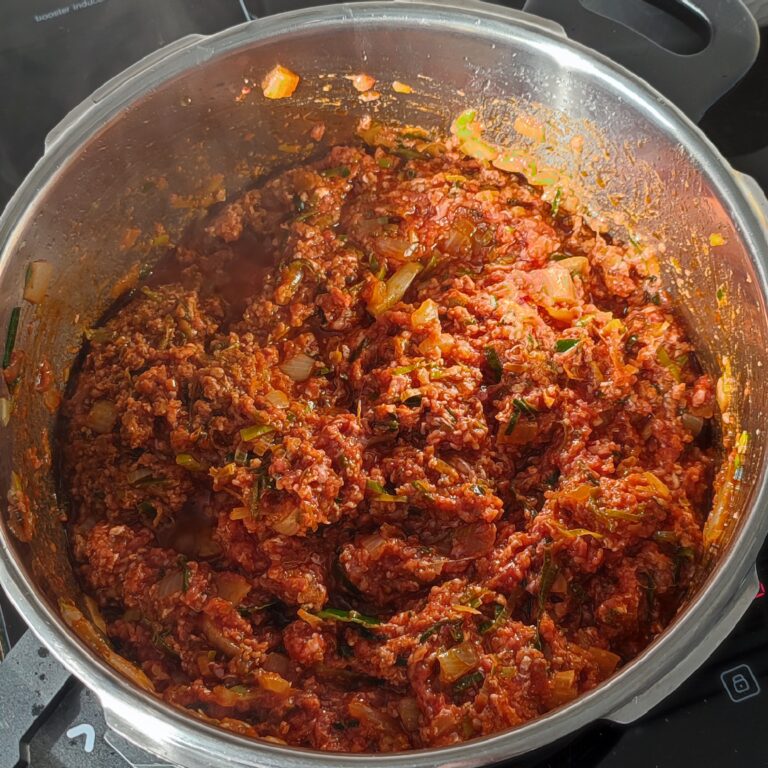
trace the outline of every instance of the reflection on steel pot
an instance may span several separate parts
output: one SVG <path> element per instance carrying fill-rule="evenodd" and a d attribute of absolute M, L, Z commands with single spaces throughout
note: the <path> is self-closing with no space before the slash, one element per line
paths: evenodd
<path fill-rule="evenodd" d="M 750 179 L 735 174 L 685 117 L 649 87 L 608 60 L 566 39 L 555 24 L 483 4 L 462 8 L 425 3 L 365 3 L 287 14 L 237 27 L 208 38 L 186 38 L 151 56 L 104 86 L 66 118 L 49 137 L 45 154 L 12 200 L 0 221 L 0 328 L 18 322 L 15 362 L 21 367 L 11 413 L 3 391 L 1 490 L 23 500 L 22 520 L 2 515 L 0 578 L 35 633 L 67 667 L 98 694 L 111 727 L 171 762 L 202 767 L 222 761 L 238 766 L 353 766 L 362 760 L 411 767 L 492 763 L 541 748 L 598 718 L 626 722 L 638 717 L 675 687 L 720 643 L 757 591 L 753 561 L 768 528 L 768 518 L 760 514 L 765 501 L 765 449 L 760 424 L 768 407 L 768 336 L 765 199 Z M 728 435 L 744 429 L 754 436 L 742 458 L 742 475 L 725 508 L 723 536 L 713 546 L 710 570 L 677 618 L 654 643 L 610 680 L 574 702 L 515 729 L 458 746 L 394 756 L 352 756 L 320 753 L 244 739 L 169 707 L 117 673 L 125 663 L 104 645 L 97 630 L 84 618 L 70 630 L 57 606 L 79 604 L 87 612 L 67 558 L 50 450 L 57 401 L 83 334 L 111 302 L 110 290 L 152 260 L 198 213 L 183 202 L 211 198 L 211 189 L 239 190 L 260 172 L 301 159 L 313 124 L 324 122 L 327 143 L 350 140 L 358 119 L 365 114 L 446 131 L 452 118 L 468 106 L 478 108 L 492 140 L 509 146 L 527 140 L 514 130 L 515 116 L 526 115 L 547 128 L 547 142 L 529 146 L 542 162 L 579 178 L 587 208 L 609 228 L 663 242 L 676 258 L 663 265 L 666 280 L 710 370 L 729 373 L 730 421 L 722 426 Z M 277 62 L 302 75 L 291 99 L 266 100 L 257 86 Z M 365 102 L 342 76 L 364 70 L 385 85 L 377 102 Z M 56 384 L 45 393 L 33 384 L 44 362 Z M 47 264 L 32 268 L 24 299 L 24 276 L 33 261 Z M 155 232 L 157 221 L 165 222 L 168 232 Z M 390 88 L 395 80 L 412 88 Z"/>

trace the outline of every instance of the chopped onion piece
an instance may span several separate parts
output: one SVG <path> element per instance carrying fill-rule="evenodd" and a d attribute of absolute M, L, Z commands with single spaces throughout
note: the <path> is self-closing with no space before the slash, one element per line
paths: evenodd
<path fill-rule="evenodd" d="M 422 265 L 416 262 L 406 262 L 386 281 L 384 295 L 380 297 L 371 297 L 377 299 L 368 302 L 368 311 L 375 317 L 390 309 L 402 299 L 415 277 L 422 270 Z"/>
<path fill-rule="evenodd" d="M 602 675 L 606 677 L 610 675 L 614 672 L 621 660 L 621 657 L 610 651 L 594 646 L 590 646 L 587 650 L 589 654 L 595 662 Z"/>
<path fill-rule="evenodd" d="M 12 410 L 12 401 L 6 397 L 0 397 L 0 426 L 6 427 L 9 424 Z"/>
<path fill-rule="evenodd" d="M 354 699 L 349 703 L 347 708 L 350 716 L 358 720 L 362 723 L 388 733 L 395 733 L 400 731 L 398 724 L 391 716 L 384 712 L 374 708 L 367 703 L 358 699 Z"/>
<path fill-rule="evenodd" d="M 43 260 L 39 260 L 30 263 L 26 274 L 23 298 L 33 304 L 38 304 L 42 302 L 49 286 L 53 271 L 53 266 L 50 262 Z"/>
<path fill-rule="evenodd" d="M 408 94 L 413 93 L 413 88 L 410 86 L 400 81 L 395 81 L 392 83 L 392 87 L 395 92 L 403 94 Z"/>
<path fill-rule="evenodd" d="M 304 353 L 298 353 L 279 365 L 280 370 L 288 376 L 294 381 L 299 383 L 305 381 L 309 378 L 315 363 L 315 359 Z"/>
<path fill-rule="evenodd" d="M 431 299 L 426 299 L 411 315 L 411 323 L 414 328 L 418 328 L 438 320 L 438 305 Z"/>
<path fill-rule="evenodd" d="M 348 77 L 352 82 L 354 88 L 359 92 L 363 93 L 370 90 L 375 85 L 376 81 L 372 76 L 364 73 L 349 76 Z"/>
<path fill-rule="evenodd" d="M 218 572 L 215 577 L 215 581 L 217 588 L 219 597 L 229 602 L 234 606 L 239 605 L 251 590 L 251 584 L 246 578 L 239 574 L 231 572 Z"/>
<path fill-rule="evenodd" d="M 300 529 L 299 516 L 299 512 L 295 509 L 291 509 L 287 514 L 272 523 L 272 529 L 281 534 L 288 536 L 292 536 L 298 533 Z"/>
<path fill-rule="evenodd" d="M 492 161 L 498 156 L 498 150 L 489 143 L 479 139 L 470 138 L 462 142 L 460 149 L 463 153 L 475 159 L 482 161 Z"/>
<path fill-rule="evenodd" d="M 86 418 L 87 425 L 94 431 L 100 434 L 106 434 L 112 430 L 117 419 L 117 413 L 116 406 L 111 401 L 103 400 L 97 400 L 93 404 Z"/>
<path fill-rule="evenodd" d="M 283 392 L 281 390 L 273 389 L 264 397 L 267 401 L 276 408 L 285 409 L 289 407 L 290 401 L 287 395 Z"/>
<path fill-rule="evenodd" d="M 206 471 L 207 467 L 190 454 L 186 453 L 176 455 L 176 464 L 190 471 L 199 472 Z"/>
<path fill-rule="evenodd" d="M 407 731 L 414 732 L 418 730 L 419 726 L 420 711 L 417 700 L 412 697 L 403 697 L 398 702 L 398 713 L 403 724 Z"/>
<path fill-rule="evenodd" d="M 699 435 L 704 425 L 704 418 L 687 412 L 682 415 L 681 420 L 684 427 L 695 437 Z"/>
<path fill-rule="evenodd" d="M 454 647 L 438 654 L 437 658 L 440 665 L 440 677 L 443 682 L 452 683 L 474 669 L 480 663 L 480 657 L 476 647 L 471 641 L 465 641 Z"/>
<path fill-rule="evenodd" d="M 206 637 L 213 647 L 229 657 L 236 657 L 240 652 L 240 647 L 234 642 L 225 636 L 220 628 L 205 614 L 202 619 L 202 629 Z"/>
<path fill-rule="evenodd" d="M 574 699 L 578 694 L 578 690 L 576 680 L 576 674 L 574 670 L 569 670 L 555 672 L 552 677 L 550 692 L 550 702 L 553 707 L 564 704 Z"/>
<path fill-rule="evenodd" d="M 157 597 L 162 598 L 168 597 L 178 592 L 182 592 L 184 583 L 184 573 L 180 570 L 176 570 L 166 575 L 158 582 L 156 591 Z"/>
<path fill-rule="evenodd" d="M 287 694 L 291 689 L 291 683 L 280 675 L 274 672 L 262 671 L 258 678 L 258 683 L 264 690 L 281 695 Z"/>
<path fill-rule="evenodd" d="M 296 89 L 299 83 L 300 77 L 290 70 L 280 65 L 276 65 L 265 77 L 262 82 L 263 95 L 267 98 L 272 99 L 280 99 L 290 97 Z"/>
<path fill-rule="evenodd" d="M 361 544 L 369 554 L 375 558 L 381 553 L 386 546 L 386 539 L 376 532 L 362 539 Z"/>
<path fill-rule="evenodd" d="M 589 271 L 589 262 L 586 257 L 576 256 L 558 259 L 557 263 L 559 267 L 566 269 L 573 274 L 587 275 Z"/>

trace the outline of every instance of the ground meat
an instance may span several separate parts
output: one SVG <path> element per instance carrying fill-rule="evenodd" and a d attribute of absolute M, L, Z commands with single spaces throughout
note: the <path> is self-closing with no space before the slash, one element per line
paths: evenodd
<path fill-rule="evenodd" d="M 279 174 L 212 213 L 90 337 L 79 373 L 62 411 L 63 473 L 74 511 L 70 541 L 84 586 L 104 612 L 108 636 L 119 651 L 140 666 L 165 700 L 241 733 L 329 751 L 386 751 L 455 743 L 528 721 L 598 685 L 657 636 L 678 610 L 702 553 L 702 525 L 709 507 L 716 450 L 709 442 L 715 388 L 702 370 L 660 283 L 653 253 L 593 232 L 579 215 L 542 201 L 540 187 L 461 155 L 454 145 L 381 131 L 375 147 L 335 147 L 323 159 Z"/>

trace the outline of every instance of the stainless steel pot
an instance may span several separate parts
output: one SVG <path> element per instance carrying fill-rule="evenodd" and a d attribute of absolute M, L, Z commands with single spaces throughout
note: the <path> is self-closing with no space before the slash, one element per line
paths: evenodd
<path fill-rule="evenodd" d="M 9 425 L 1 429 L 0 490 L 8 493 L 12 468 L 30 505 L 32 528 L 21 542 L 12 532 L 6 508 L 0 528 L 0 579 L 31 628 L 59 660 L 100 697 L 109 726 L 171 762 L 195 768 L 216 764 L 276 766 L 473 766 L 490 763 L 536 750 L 600 718 L 622 723 L 636 719 L 680 683 L 723 639 L 756 593 L 755 557 L 767 531 L 764 420 L 768 404 L 768 349 L 766 200 L 753 181 L 734 172 L 684 115 L 639 79 L 609 60 L 567 39 L 557 25 L 492 6 L 373 2 L 293 13 L 243 25 L 207 38 L 188 37 L 147 58 L 107 84 L 77 108 L 48 136 L 45 154 L 14 197 L 0 221 L 0 328 L 7 328 L 12 307 L 23 304 L 17 345 L 26 355 Z M 86 646 L 63 622 L 56 607 L 61 598 L 81 600 L 69 563 L 56 494 L 50 446 L 54 421 L 34 383 L 40 363 L 47 360 L 62 388 L 83 334 L 110 302 L 110 287 L 133 266 L 159 256 L 148 235 L 125 236 L 133 228 L 147 233 L 162 220 L 174 236 L 197 214 L 170 204 L 170 194 L 195 194 L 221 171 L 228 191 L 237 190 L 266 168 L 298 160 L 315 121 L 325 121 L 328 142 L 350 139 L 356 119 L 365 113 L 445 130 L 453 116 L 468 106 L 478 106 L 491 136 L 509 145 L 522 141 L 512 128 L 515 114 L 532 114 L 547 127 L 548 143 L 530 147 L 546 164 L 560 166 L 582 181 L 586 205 L 611 228 L 665 244 L 664 275 L 711 369 L 718 376 L 728 358 L 736 382 L 729 433 L 736 427 L 752 434 L 742 480 L 733 491 L 723 537 L 714 550 L 713 567 L 674 622 L 649 648 L 603 685 L 570 704 L 516 729 L 455 747 L 384 756 L 325 754 L 243 739 L 173 709 L 129 683 Z M 292 99 L 268 103 L 257 88 L 247 92 L 277 61 L 300 73 L 303 81 Z M 54 264 L 54 281 L 43 304 L 33 305 L 21 301 L 26 265 L 37 258 Z M 382 98 L 375 104 L 362 104 L 343 74 L 368 71 L 382 83 Z M 395 94 L 388 85 L 396 79 L 414 86 L 413 95 Z M 710 247 L 709 234 L 721 233 L 726 245 Z M 576 135 L 585 146 L 581 154 L 573 151 Z"/>

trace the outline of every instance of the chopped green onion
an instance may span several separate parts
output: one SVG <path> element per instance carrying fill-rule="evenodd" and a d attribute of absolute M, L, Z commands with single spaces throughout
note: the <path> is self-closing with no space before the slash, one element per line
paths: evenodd
<path fill-rule="evenodd" d="M 351 172 L 348 166 L 341 166 L 333 167 L 320 172 L 322 176 L 329 177 L 336 177 L 345 178 L 349 177 Z"/>
<path fill-rule="evenodd" d="M 554 252 L 549 256 L 549 260 L 554 261 L 561 261 L 571 257 L 571 255 L 567 253 L 561 252 Z"/>
<path fill-rule="evenodd" d="M 430 155 L 405 146 L 401 145 L 389 150 L 394 154 L 406 160 L 417 159 L 429 159 Z"/>
<path fill-rule="evenodd" d="M 563 353 L 568 351 L 574 347 L 579 344 L 579 340 L 575 339 L 557 339 L 555 346 L 555 351 L 558 353 Z"/>
<path fill-rule="evenodd" d="M 393 375 L 402 375 L 410 373 L 424 366 L 422 365 L 424 364 L 418 363 L 416 364 L 411 364 L 403 366 L 399 366 L 391 369 Z"/>
<path fill-rule="evenodd" d="M 677 535 L 674 531 L 668 530 L 658 530 L 653 534 L 653 538 L 656 542 L 671 545 L 676 545 L 678 541 Z"/>
<path fill-rule="evenodd" d="M 381 502 L 396 503 L 404 503 L 408 500 L 407 496 L 389 494 L 388 492 L 383 494 L 379 494 L 372 497 L 372 500 Z"/>
<path fill-rule="evenodd" d="M 496 629 L 508 616 L 508 613 L 505 607 L 497 603 L 494 606 L 494 618 L 491 620 L 487 620 L 481 623 L 479 629 L 482 635 Z"/>
<path fill-rule="evenodd" d="M 377 163 L 378 166 L 383 169 L 389 169 L 392 165 L 392 160 L 389 156 L 385 156 L 378 158 Z"/>
<path fill-rule="evenodd" d="M 414 279 L 422 269 L 422 265 L 417 262 L 406 262 L 385 282 L 383 289 L 383 294 L 372 297 L 368 304 L 368 310 L 376 318 L 394 306 L 403 298 Z"/>
<path fill-rule="evenodd" d="M 470 489 L 474 495 L 482 497 L 486 495 L 486 490 L 480 485 L 475 483 L 470 486 Z"/>
<path fill-rule="evenodd" d="M 4 369 L 10 367 L 12 355 L 14 349 L 20 316 L 21 307 L 15 307 L 11 310 L 2 363 Z"/>
<path fill-rule="evenodd" d="M 376 626 L 382 623 L 379 618 L 365 615 L 353 610 L 345 610 L 334 608 L 325 608 L 313 614 L 322 619 L 332 620 L 358 624 L 365 626 Z"/>
<path fill-rule="evenodd" d="M 207 470 L 205 466 L 190 454 L 186 453 L 182 453 L 177 455 L 175 459 L 176 464 L 191 471 L 199 472 Z"/>
<path fill-rule="evenodd" d="M 461 113 L 454 121 L 451 130 L 458 138 L 464 140 L 476 138 L 477 134 L 477 130 L 474 126 L 477 114 L 475 109 L 468 109 Z"/>
<path fill-rule="evenodd" d="M 539 412 L 536 408 L 528 403 L 525 399 L 521 398 L 513 398 L 513 404 L 515 408 L 521 413 L 523 413 L 529 416 L 534 416 Z"/>
<path fill-rule="evenodd" d="M 417 480 L 412 483 L 413 487 L 421 493 L 427 501 L 432 501 L 434 497 L 432 495 L 429 489 L 424 482 Z"/>
<path fill-rule="evenodd" d="M 383 494 L 387 492 L 384 486 L 380 483 L 376 481 L 371 479 L 366 479 L 366 489 L 372 493 Z"/>
<path fill-rule="evenodd" d="M 462 677 L 454 685 L 452 690 L 456 693 L 461 693 L 472 687 L 481 685 L 484 681 L 484 675 L 479 669 Z"/>
<path fill-rule="evenodd" d="M 275 431 L 275 427 L 267 424 L 260 424 L 247 427 L 240 430 L 240 437 L 244 442 L 248 442 L 264 435 Z"/>
<path fill-rule="evenodd" d="M 402 401 L 404 405 L 415 408 L 420 406 L 423 399 L 423 395 L 419 394 L 408 396 L 404 401 Z"/>
<path fill-rule="evenodd" d="M 559 571 L 559 567 L 552 562 L 550 551 L 548 549 L 545 553 L 540 577 L 538 597 L 539 610 L 543 610 L 549 595 L 550 591 Z"/>
<path fill-rule="evenodd" d="M 497 383 L 501 380 L 503 372 L 503 367 L 498 354 L 494 348 L 490 346 L 486 346 L 484 351 L 486 360 L 488 366 L 494 374 L 495 380 Z"/>
<path fill-rule="evenodd" d="M 556 217 L 559 211 L 562 195 L 562 189 L 558 187 L 556 190 L 554 197 L 551 204 L 551 213 L 553 217 Z"/>
<path fill-rule="evenodd" d="M 419 637 L 419 643 L 422 644 L 430 637 L 437 633 L 442 627 L 450 626 L 451 635 L 455 640 L 459 635 L 457 629 L 461 629 L 462 620 L 441 619 L 435 623 L 421 634 Z M 460 638 L 457 642 L 463 641 L 463 631 Z"/>
<path fill-rule="evenodd" d="M 520 417 L 520 410 L 514 409 L 505 429 L 504 435 L 511 435 L 514 431 L 516 427 Z"/>
<path fill-rule="evenodd" d="M 687 356 L 682 356 L 676 361 L 671 358 L 665 347 L 659 345 L 656 355 L 658 362 L 667 369 L 674 380 L 679 383 L 682 378 L 682 373 L 681 369 L 687 362 Z"/>

